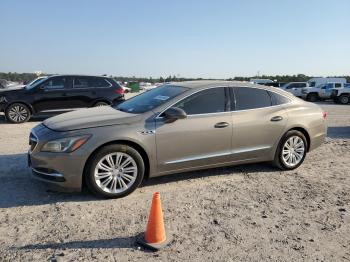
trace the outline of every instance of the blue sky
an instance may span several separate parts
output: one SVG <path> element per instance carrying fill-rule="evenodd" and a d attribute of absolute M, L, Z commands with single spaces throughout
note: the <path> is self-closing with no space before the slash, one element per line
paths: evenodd
<path fill-rule="evenodd" d="M 293 74 L 302 73 L 312 75 L 350 75 L 350 0 L 344 0 L 215 0 L 178 0 L 174 1 L 160 0 L 99 0 L 58 0 L 54 1 L 34 0 L 0 0 L 0 72 L 31 72 L 39 70 L 49 73 L 111 74 L 115 75 L 157 77 L 172 74 L 188 77 L 204 77 L 223 78 L 255 75 L 259 70 L 261 74 Z"/>

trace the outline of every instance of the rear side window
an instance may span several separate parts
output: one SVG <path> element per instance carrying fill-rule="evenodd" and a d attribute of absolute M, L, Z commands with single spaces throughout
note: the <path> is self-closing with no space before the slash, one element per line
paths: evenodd
<path fill-rule="evenodd" d="M 111 85 L 110 83 L 103 78 L 84 77 L 75 77 L 73 83 L 73 87 L 76 88 L 99 88 L 110 87 Z"/>
<path fill-rule="evenodd" d="M 242 87 L 236 87 L 234 88 L 234 92 L 236 103 L 236 110 L 243 110 L 261 108 L 268 107 L 272 105 L 271 97 L 270 96 L 266 90 L 256 88 Z"/>
<path fill-rule="evenodd" d="M 212 113 L 225 112 L 225 105 L 226 101 L 225 94 L 225 87 L 220 87 L 218 88 L 212 88 L 201 91 L 190 96 L 177 103 L 175 106 L 184 110 L 188 115 L 205 114 Z"/>
<path fill-rule="evenodd" d="M 335 83 L 335 88 L 341 88 L 342 84 L 341 86 L 341 83 Z"/>
<path fill-rule="evenodd" d="M 279 94 L 269 91 L 267 92 L 270 94 L 272 102 L 272 105 L 278 105 L 285 104 L 291 101 L 287 98 Z"/>
<path fill-rule="evenodd" d="M 63 89 L 65 87 L 66 79 L 65 77 L 55 77 L 50 79 L 43 84 L 43 88 L 46 89 Z"/>

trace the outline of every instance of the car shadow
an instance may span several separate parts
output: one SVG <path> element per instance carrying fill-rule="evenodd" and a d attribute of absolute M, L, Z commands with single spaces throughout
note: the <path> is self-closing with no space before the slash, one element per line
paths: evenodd
<path fill-rule="evenodd" d="M 144 187 L 163 184 L 176 182 L 186 180 L 196 179 L 200 179 L 206 177 L 226 175 L 245 174 L 252 174 L 260 172 L 263 173 L 276 171 L 277 169 L 270 164 L 265 162 L 261 163 L 229 166 L 209 169 L 206 169 L 195 171 L 179 173 L 162 176 L 152 178 L 145 181 L 141 186 Z"/>
<path fill-rule="evenodd" d="M 34 244 L 32 244 L 20 247 L 12 247 L 12 249 L 29 250 L 52 249 L 82 249 L 101 248 L 105 249 L 124 248 L 132 248 L 136 246 L 135 243 L 138 238 L 142 237 L 141 233 L 137 235 L 129 237 L 120 237 L 109 239 L 88 240 L 84 241 L 76 241 L 61 243 Z"/>
<path fill-rule="evenodd" d="M 342 126 L 338 127 L 328 127 L 328 130 L 327 135 L 329 138 L 338 139 L 350 139 L 350 126 Z"/>
<path fill-rule="evenodd" d="M 85 189 L 81 192 L 72 193 L 68 193 L 53 191 L 46 184 L 31 178 L 29 169 L 27 166 L 27 158 L 26 154 L 15 154 L 11 155 L 0 155 L 0 166 L 2 167 L 0 171 L 0 176 L 2 187 L 0 191 L 0 208 L 7 208 L 23 206 L 36 206 L 61 202 L 72 202 L 99 201 L 104 200 L 96 197 Z M 210 169 L 192 172 L 173 174 L 154 178 L 144 181 L 141 187 L 147 188 L 149 186 L 175 182 L 193 179 L 200 179 L 205 177 L 227 175 L 242 174 L 248 174 L 260 172 L 266 172 L 277 171 L 271 165 L 264 163 L 256 164 L 244 165 Z"/>

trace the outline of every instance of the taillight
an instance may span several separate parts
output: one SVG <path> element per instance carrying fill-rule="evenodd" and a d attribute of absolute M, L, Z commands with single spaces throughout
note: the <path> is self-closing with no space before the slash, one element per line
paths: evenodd
<path fill-rule="evenodd" d="M 114 93 L 120 94 L 124 94 L 124 89 L 122 88 L 118 88 L 114 90 L 116 92 Z"/>
<path fill-rule="evenodd" d="M 327 116 L 327 112 L 323 112 L 322 115 L 323 113 L 323 117 L 325 120 Z"/>

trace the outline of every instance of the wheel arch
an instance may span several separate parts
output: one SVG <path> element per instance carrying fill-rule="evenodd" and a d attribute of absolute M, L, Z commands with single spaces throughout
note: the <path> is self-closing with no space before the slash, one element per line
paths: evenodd
<path fill-rule="evenodd" d="M 10 106 L 17 103 L 26 105 L 29 109 L 31 114 L 33 115 L 35 112 L 35 111 L 33 107 L 30 103 L 22 101 L 12 101 L 7 105 L 6 106 L 4 110 L 5 113 L 9 106 Z"/>
<path fill-rule="evenodd" d="M 307 141 L 307 152 L 309 152 L 311 141 L 311 139 L 309 133 L 306 128 L 300 126 L 296 126 L 296 127 L 291 128 L 285 132 L 287 133 L 287 132 L 295 130 L 301 132 L 305 137 Z"/>
<path fill-rule="evenodd" d="M 122 144 L 127 145 L 133 148 L 139 152 L 143 160 L 144 160 L 145 168 L 144 180 L 148 180 L 150 173 L 150 161 L 148 155 L 146 151 L 142 146 L 137 143 L 133 141 L 120 139 L 114 140 L 103 144 L 98 147 L 91 152 L 84 165 L 83 171 L 82 182 L 82 187 L 86 187 L 85 181 L 85 177 L 87 170 L 88 164 L 89 162 L 96 152 L 102 148 L 109 145 L 116 144 Z"/>

